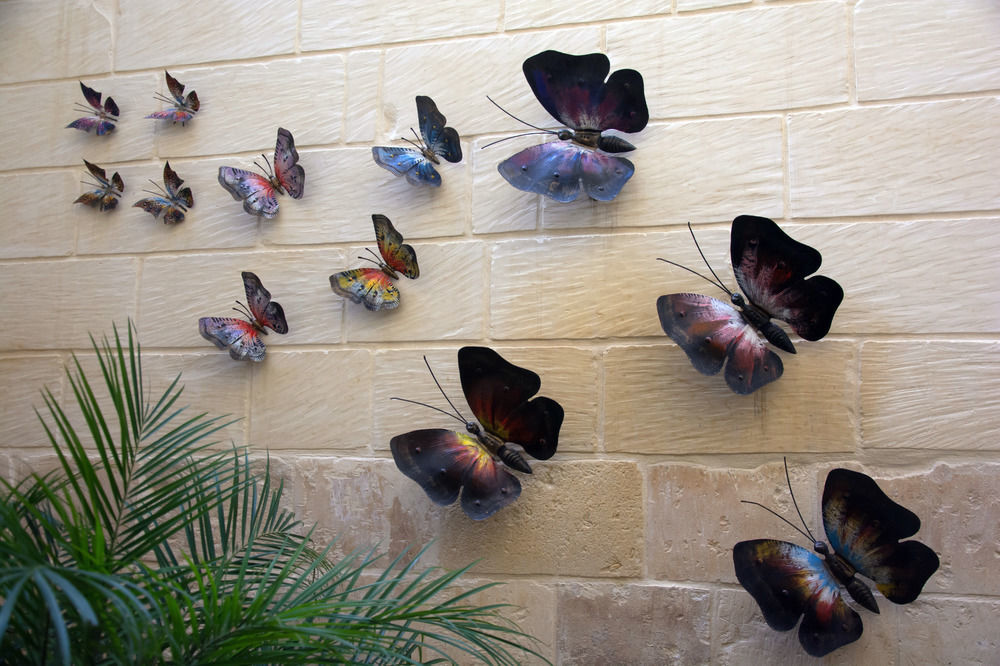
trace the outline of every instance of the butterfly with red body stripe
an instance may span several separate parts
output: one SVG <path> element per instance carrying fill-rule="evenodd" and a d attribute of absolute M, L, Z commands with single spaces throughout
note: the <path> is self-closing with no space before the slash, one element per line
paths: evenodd
<path fill-rule="evenodd" d="M 101 103 L 102 94 L 80 82 L 80 86 L 89 108 L 77 103 L 78 110 L 89 112 L 91 116 L 82 117 L 70 123 L 65 127 L 78 129 L 87 132 L 95 129 L 97 135 L 106 135 L 114 130 L 120 113 L 119 108 L 112 97 L 108 96 L 104 101 L 103 107 Z"/>
<path fill-rule="evenodd" d="M 161 94 L 157 94 L 157 99 L 172 104 L 174 108 L 153 112 L 145 118 L 170 120 L 174 123 L 180 122 L 183 126 L 200 110 L 200 102 L 196 92 L 191 90 L 185 98 L 184 93 L 185 86 L 165 71 L 166 83 L 173 99 L 167 98 Z"/>
<path fill-rule="evenodd" d="M 277 195 L 286 193 L 297 200 L 303 196 L 305 175 L 303 167 L 297 163 L 299 159 L 292 134 L 284 128 L 278 128 L 277 135 L 273 174 L 266 155 L 262 155 L 267 163 L 267 169 L 255 163 L 266 175 L 232 167 L 224 166 L 219 167 L 218 182 L 238 201 L 242 201 L 244 210 L 251 215 L 272 219 L 278 214 L 279 206 Z"/>
<path fill-rule="evenodd" d="M 237 301 L 243 309 L 232 308 L 246 316 L 247 320 L 230 317 L 207 317 L 199 319 L 199 333 L 206 339 L 212 342 L 220 349 L 228 349 L 231 357 L 236 360 L 262 361 L 267 349 L 260 336 L 267 333 L 265 328 L 271 328 L 275 333 L 284 334 L 289 330 L 282 307 L 276 302 L 272 301 L 270 293 L 254 273 L 245 271 L 241 273 L 244 284 L 247 300 L 247 307 Z"/>

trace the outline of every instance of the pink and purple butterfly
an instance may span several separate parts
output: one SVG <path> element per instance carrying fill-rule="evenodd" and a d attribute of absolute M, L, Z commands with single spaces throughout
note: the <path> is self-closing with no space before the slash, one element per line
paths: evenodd
<path fill-rule="evenodd" d="M 807 529 L 803 531 L 782 516 L 778 516 L 812 542 L 814 552 L 784 540 L 762 539 L 738 542 L 732 550 L 737 579 L 757 602 L 768 625 L 778 631 L 789 631 L 803 618 L 798 631 L 799 642 L 809 655 L 819 657 L 859 639 L 863 630 L 861 616 L 844 601 L 840 589 L 841 584 L 857 604 L 875 613 L 880 613 L 873 592 L 856 574 L 869 578 L 887 599 L 897 604 L 908 604 L 917 598 L 927 580 L 939 568 L 939 558 L 933 550 L 921 542 L 901 540 L 916 534 L 920 527 L 920 520 L 915 514 L 890 499 L 868 475 L 838 467 L 828 473 L 822 499 L 823 524 L 830 544 L 817 540 Z"/>
<path fill-rule="evenodd" d="M 280 334 L 286 334 L 289 328 L 281 305 L 271 300 L 271 295 L 254 273 L 246 271 L 242 273 L 247 300 L 247 306 L 237 301 L 240 308 L 232 308 L 245 316 L 247 320 L 231 317 L 207 317 L 199 319 L 199 333 L 206 339 L 212 342 L 220 349 L 228 349 L 230 356 L 236 360 L 262 361 L 265 355 L 266 347 L 260 336 L 267 334 L 266 327 Z"/>
<path fill-rule="evenodd" d="M 266 156 L 262 154 L 267 164 L 266 169 L 257 162 L 254 164 L 262 171 L 267 171 L 265 175 L 242 169 L 225 166 L 219 167 L 218 182 L 238 201 L 242 201 L 244 210 L 251 215 L 272 219 L 277 215 L 279 208 L 277 194 L 287 194 L 296 200 L 303 196 L 305 175 L 303 167 L 297 163 L 299 159 L 292 134 L 284 128 L 279 128 L 277 132 L 273 172 Z"/>
<path fill-rule="evenodd" d="M 193 195 L 190 187 L 181 187 L 183 181 L 166 161 L 163 172 L 165 191 L 153 181 L 149 181 L 161 191 L 159 192 L 146 191 L 154 196 L 139 200 L 132 206 L 141 208 L 158 219 L 162 212 L 164 224 L 177 224 L 184 221 L 186 211 L 193 206 Z"/>
<path fill-rule="evenodd" d="M 119 107 L 109 95 L 101 106 L 102 94 L 80 82 L 81 89 L 89 107 L 76 103 L 75 106 L 80 110 L 87 112 L 93 115 L 79 118 L 66 126 L 68 128 L 73 128 L 88 132 L 94 128 L 97 135 L 105 135 L 114 130 L 119 117 Z"/>
<path fill-rule="evenodd" d="M 166 83 L 173 99 L 168 98 L 157 92 L 156 99 L 173 105 L 173 108 L 154 112 L 146 116 L 146 118 L 169 120 L 173 123 L 181 122 L 182 126 L 194 116 L 200 108 L 200 102 L 195 91 L 191 90 L 185 98 L 184 93 L 185 86 L 165 71 Z"/>
<path fill-rule="evenodd" d="M 536 128 L 544 132 L 556 134 L 559 140 L 530 147 L 517 153 L 498 165 L 499 172 L 509 183 L 518 189 L 543 195 L 560 202 L 574 201 L 582 189 L 592 200 L 607 201 L 614 199 L 635 171 L 629 160 L 610 154 L 635 150 L 634 146 L 620 137 L 601 133 L 610 129 L 631 133 L 638 132 L 646 126 L 649 116 L 644 94 L 644 83 L 640 73 L 631 69 L 616 70 L 609 78 L 610 62 L 603 53 L 595 53 L 579 56 L 548 50 L 528 58 L 523 64 L 524 74 L 536 98 L 555 119 L 569 128 L 557 132 Z"/>
<path fill-rule="evenodd" d="M 438 188 L 441 184 L 441 177 L 433 166 L 440 163 L 439 156 L 452 163 L 461 162 L 462 152 L 459 135 L 454 128 L 446 126 L 446 118 L 438 110 L 432 99 L 426 96 L 416 96 L 416 104 L 419 118 L 420 136 L 415 135 L 418 141 L 412 141 L 404 137 L 403 140 L 411 144 L 413 148 L 378 146 L 372 148 L 374 162 L 398 176 L 404 176 L 411 185 L 429 185 Z"/>
<path fill-rule="evenodd" d="M 105 169 L 84 159 L 85 165 L 90 173 L 97 182 L 93 183 L 84 183 L 98 188 L 78 196 L 74 203 L 80 203 L 94 207 L 98 207 L 100 211 L 109 211 L 116 208 L 124 191 L 124 182 L 117 171 L 111 177 L 107 178 Z"/>
<path fill-rule="evenodd" d="M 687 354 L 695 368 L 706 375 L 717 374 L 726 364 L 725 379 L 730 389 L 739 394 L 749 394 L 777 379 L 784 373 L 781 358 L 767 347 L 766 342 L 793 354 L 796 349 L 785 331 L 770 319 L 775 318 L 789 323 L 794 331 L 805 340 L 817 341 L 828 333 L 835 313 L 844 296 L 843 289 L 833 279 L 820 275 L 806 278 L 820 268 L 822 255 L 814 248 L 796 241 L 783 232 L 772 219 L 742 215 L 734 219 L 731 229 L 731 259 L 737 281 L 744 294 L 727 289 L 709 265 L 714 281 L 672 261 L 660 259 L 699 275 L 727 293 L 731 304 L 701 294 L 681 293 L 663 295 L 656 301 L 661 327 Z"/>

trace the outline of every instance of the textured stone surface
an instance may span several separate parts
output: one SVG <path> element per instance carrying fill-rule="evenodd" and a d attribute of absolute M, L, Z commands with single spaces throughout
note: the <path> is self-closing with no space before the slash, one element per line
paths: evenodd
<path fill-rule="evenodd" d="M 601 0 L 584 0 L 573 3 L 559 3 L 543 4 L 529 0 L 509 0 L 504 6 L 504 27 L 508 29 L 534 28 L 544 26 L 633 17 L 668 13 L 669 5 L 661 0 L 640 0 L 633 2 L 609 5 Z"/>
<path fill-rule="evenodd" d="M 0 248 L 0 258 L 67 255 L 74 251 L 77 220 L 89 222 L 102 222 L 103 214 L 82 205 L 76 207 L 86 210 L 67 210 L 70 203 L 89 188 L 76 184 L 80 174 L 66 171 L 31 174 L 0 176 L 0 199 L 12 209 L 31 211 L 32 222 L 26 224 L 19 216 L 9 215 L 0 216 L 0 232 L 4 240 Z M 87 173 L 81 161 L 80 166 L 83 173 Z M 39 192 L 45 192 L 45 196 L 39 196 Z"/>
<path fill-rule="evenodd" d="M 707 8 L 719 7 L 726 5 L 733 5 L 750 4 L 751 0 L 677 0 L 676 4 L 678 12 L 690 11 Z"/>
<path fill-rule="evenodd" d="M 348 101 L 345 113 L 345 138 L 346 142 L 361 141 L 372 141 L 375 137 L 378 108 L 379 77 L 381 72 L 382 52 L 378 50 L 351 52 L 347 59 L 347 85 L 345 93 Z"/>
<path fill-rule="evenodd" d="M 0 358 L 0 381 L 5 386 L 3 408 L 0 412 L 0 432 L 6 445 L 12 448 L 30 448 L 46 445 L 48 441 L 44 431 L 35 414 L 35 410 L 47 415 L 42 389 L 48 388 L 57 402 L 61 404 L 64 361 L 59 355 L 46 355 L 16 358 Z"/>
<path fill-rule="evenodd" d="M 1000 641 L 995 630 L 995 622 L 1000 609 L 1000 603 L 994 600 L 968 599 L 929 599 L 920 600 L 901 609 L 900 634 L 906 638 L 899 643 L 900 663 L 988 663 L 995 660 Z"/>

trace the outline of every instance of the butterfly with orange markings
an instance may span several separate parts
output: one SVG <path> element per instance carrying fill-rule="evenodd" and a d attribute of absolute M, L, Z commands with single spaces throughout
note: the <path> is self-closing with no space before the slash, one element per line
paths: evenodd
<path fill-rule="evenodd" d="M 376 263 L 377 268 L 360 268 L 339 272 L 330 276 L 330 283 L 334 292 L 356 303 L 361 303 L 369 310 L 373 311 L 398 308 L 400 301 L 400 292 L 391 280 L 398 279 L 400 274 L 412 279 L 419 277 L 419 267 L 414 249 L 410 245 L 403 243 L 403 238 L 385 215 L 373 214 L 372 218 L 379 251 L 384 261 L 379 261 L 377 256 L 369 249 L 375 260 L 364 257 L 358 258 Z"/>
<path fill-rule="evenodd" d="M 265 355 L 266 347 L 260 336 L 267 333 L 265 327 L 284 335 L 289 329 L 282 307 L 276 302 L 272 301 L 270 293 L 262 284 L 258 276 L 245 270 L 242 274 L 247 300 L 247 306 L 237 301 L 242 309 L 232 308 L 247 317 L 247 320 L 230 317 L 207 317 L 199 319 L 199 333 L 206 339 L 212 342 L 220 349 L 228 349 L 230 356 L 236 360 L 262 361 Z"/>

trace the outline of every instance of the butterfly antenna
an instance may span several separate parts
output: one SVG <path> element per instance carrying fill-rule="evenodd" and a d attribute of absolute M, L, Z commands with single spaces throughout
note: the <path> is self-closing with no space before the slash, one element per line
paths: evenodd
<path fill-rule="evenodd" d="M 159 191 L 141 190 L 144 192 L 151 194 L 155 196 L 164 196 L 172 199 L 168 193 L 158 184 L 150 179 L 149 178 L 149 182 Z"/>
<path fill-rule="evenodd" d="M 521 119 L 509 112 L 493 100 L 487 94 L 487 99 L 505 114 L 521 123 L 541 132 L 554 133 L 554 131 L 539 127 L 525 121 Z"/>
<path fill-rule="evenodd" d="M 238 308 L 234 307 L 233 310 L 248 318 L 251 323 L 255 321 L 255 318 L 250 311 L 248 307 L 238 300 L 235 301 L 239 307 Z"/>
<path fill-rule="evenodd" d="M 811 541 L 809 542 L 815 543 L 815 539 L 813 539 L 812 535 L 805 532 L 793 523 L 770 508 L 757 502 L 745 500 L 741 500 L 741 503 L 755 505 L 762 508 L 771 513 L 786 523 L 805 537 Z"/>
<path fill-rule="evenodd" d="M 176 100 L 167 97 L 158 92 L 154 93 L 154 99 L 168 103 L 172 104 L 176 104 Z"/>
<path fill-rule="evenodd" d="M 401 140 L 405 141 L 416 149 L 422 152 L 424 149 L 422 142 L 415 142 L 406 137 L 401 137 Z M 412 132 L 412 127 L 411 130 Z"/>
<path fill-rule="evenodd" d="M 731 294 L 721 286 L 711 279 L 684 265 L 662 258 L 656 258 L 659 260 L 683 269 L 707 281 L 714 286 L 720 288 L 728 294 Z"/>
<path fill-rule="evenodd" d="M 787 465 L 787 458 L 783 456 L 783 460 L 785 471 L 786 480 L 794 507 L 811 541 L 815 543 L 816 541 L 808 527 L 807 523 L 804 519 L 798 506 L 790 482 L 790 478 Z"/>
<path fill-rule="evenodd" d="M 460 419 L 451 413 L 438 407 L 417 401 L 396 397 L 391 397 L 390 400 L 396 400 L 423 406 L 439 412 L 453 418 L 455 418 L 464 424 L 466 422 L 462 419 Z"/>
<path fill-rule="evenodd" d="M 92 114 L 96 112 L 95 108 L 88 105 L 84 105 L 78 102 L 74 102 L 74 107 L 76 111 L 81 112 L 86 112 Z"/>
<path fill-rule="evenodd" d="M 435 383 L 446 400 L 458 416 L 459 420 L 465 424 L 467 420 L 463 418 L 461 413 L 453 403 L 444 391 L 436 377 L 425 355 L 423 358 L 426 365 Z"/>
<path fill-rule="evenodd" d="M 507 140 L 521 137 L 530 135 L 547 134 L 555 134 L 557 133 L 552 131 L 546 130 L 540 130 L 542 131 L 528 132 L 522 133 L 499 139 L 491 142 L 481 147 L 482 150 L 496 144 Z"/>
<path fill-rule="evenodd" d="M 693 227 L 689 221 L 687 226 L 698 251 L 703 260 L 713 276 L 715 277 L 718 285 L 727 293 L 732 294 L 731 290 L 726 289 L 723 282 L 714 271 L 710 263 L 709 263 L 702 250 L 693 231 Z"/>

